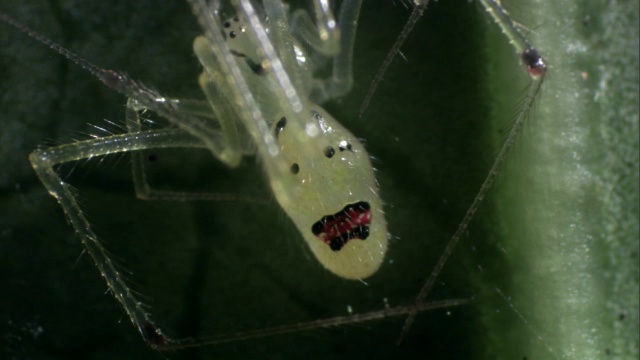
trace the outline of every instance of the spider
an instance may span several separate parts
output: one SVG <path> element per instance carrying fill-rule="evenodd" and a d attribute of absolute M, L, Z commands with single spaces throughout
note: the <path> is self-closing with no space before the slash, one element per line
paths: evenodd
<path fill-rule="evenodd" d="M 273 225 L 277 220 L 273 220 L 273 218 L 269 219 L 271 220 L 266 220 L 263 224 L 262 228 L 261 226 L 262 231 L 259 231 L 250 235 L 252 237 L 259 237 L 257 236 L 264 233 L 264 229 L 266 228 L 270 229 L 270 226 L 274 226 Z M 407 227 L 411 226 L 411 224 L 415 224 L 420 222 L 414 218 L 411 217 L 416 215 L 409 212 L 405 218 L 406 219 L 405 221 L 407 225 Z M 275 262 L 277 266 L 278 264 L 286 269 L 288 267 L 285 265 L 283 265 L 283 261 L 287 261 L 282 259 L 278 259 L 278 257 L 284 257 L 286 256 L 282 256 L 282 252 L 276 251 L 276 256 L 275 254 L 276 260 L 271 262 Z M 344 285 L 350 287 L 354 285 L 352 283 L 344 282 L 344 283 L 340 280 L 333 280 L 335 279 L 328 280 L 322 276 L 319 277 L 324 281 L 331 283 L 331 286 L 327 286 L 330 288 L 335 285 L 334 281 L 340 281 L 341 284 L 350 284 L 348 285 Z M 282 242 L 276 247 L 280 247 L 277 250 L 288 252 L 294 251 L 291 249 L 291 245 L 287 245 L 286 243 Z M 318 292 L 316 293 L 321 293 L 322 287 L 321 285 L 317 285 L 313 287 L 309 293 Z M 416 162 L 420 162 L 424 161 L 423 157 L 426 155 L 420 155 L 416 154 L 416 155 L 417 156 L 410 161 Z M 297 284 L 301 286 L 291 286 L 291 284 L 287 284 L 286 288 L 300 288 L 304 289 L 305 285 L 303 284 Z M 260 221 L 256 219 L 258 218 L 257 217 L 254 212 L 251 216 L 247 216 L 251 219 L 252 224 L 255 224 L 254 221 Z M 405 203 L 401 202 L 396 202 L 391 204 L 391 206 L 395 207 L 404 206 Z M 380 301 L 381 301 L 383 297 L 378 297 L 377 299 L 379 303 L 375 305 L 371 305 L 371 308 L 375 308 L 376 306 L 380 306 Z M 240 212 L 245 211 L 246 211 L 246 205 L 239 205 L 237 206 L 241 206 L 240 210 L 236 210 Z M 264 248 L 259 251 L 260 255 L 262 255 L 268 250 L 269 246 L 268 245 L 266 250 Z M 333 215 L 333 216 L 342 209 L 338 209 L 331 213 L 324 214 L 327 215 Z M 246 270 L 251 266 L 248 265 L 244 265 L 246 266 L 241 267 L 242 271 L 248 271 L 250 270 Z M 389 153 L 391 153 L 394 151 L 392 148 L 383 148 L 384 152 L 388 150 Z M 238 229 L 237 225 L 233 229 L 237 232 L 235 233 L 241 232 L 244 230 L 242 229 Z M 251 184 L 254 184 L 260 181 L 255 178 L 250 179 L 252 180 Z M 267 211 L 267 212 L 270 210 L 264 210 L 264 208 L 261 209 L 257 212 L 261 214 Z M 380 125 L 376 124 L 374 125 L 369 125 L 370 128 L 376 128 Z M 389 260 L 399 261 L 398 260 L 395 256 L 393 257 L 392 258 L 391 255 Z M 127 264 L 123 267 L 128 268 L 129 268 L 136 265 Z M 154 157 L 150 155 L 146 158 L 151 162 L 154 162 L 150 160 L 154 158 Z M 159 157 L 160 159 L 164 159 L 164 157 L 169 155 L 160 155 Z M 405 144 L 401 143 L 398 145 L 396 143 L 396 146 L 403 146 Z M 383 179 L 379 181 L 391 181 L 388 179 Z M 404 238 L 408 237 L 405 235 L 400 235 L 403 239 Z M 133 219 L 137 221 L 143 221 L 138 218 Z M 424 235 L 422 232 L 416 232 L 417 234 Z M 150 298 L 154 298 L 153 299 L 157 298 L 157 296 L 150 296 Z M 336 301 L 337 303 L 344 304 L 344 302 L 338 301 Z M 155 84 L 160 89 L 165 88 Z M 309 264 L 313 264 L 312 263 L 309 258 L 308 260 L 307 258 Z M 229 287 L 236 287 L 239 285 L 237 284 L 233 284 L 235 285 Z M 384 109 L 380 109 L 382 113 L 385 113 Z M 159 213 L 167 213 L 164 211 L 159 211 Z M 295 249 L 301 251 L 299 252 L 303 252 L 302 249 Z M 250 310 L 246 310 L 247 313 L 250 313 Z M 290 165 L 289 167 L 288 165 L 287 169 L 291 169 Z M 236 222 L 236 224 L 242 224 L 243 223 Z M 105 238 L 109 239 L 109 236 L 105 236 Z M 142 112 L 139 112 L 143 115 L 146 116 L 146 114 L 142 114 Z M 406 175 L 404 176 L 412 176 L 410 175 L 404 174 Z M 249 248 L 255 248 L 255 246 L 253 246 Z M 408 202 L 412 201 L 409 198 Z M 449 218 L 449 215 L 444 217 Z M 228 211 L 229 208 L 224 209 Z M 333 106 L 339 106 L 334 104 Z M 437 237 L 439 235 L 433 235 Z M 305 270 L 299 270 L 302 272 Z M 404 141 L 409 141 L 407 140 L 401 140 Z M 201 205 L 196 205 L 199 206 L 203 206 Z M 254 226 L 258 226 L 256 225 L 251 225 Z M 293 235 L 288 235 L 291 236 L 295 236 Z M 157 223 L 157 219 L 156 217 L 156 221 Z M 286 229 L 284 232 L 286 233 Z M 446 235 L 442 236 L 446 237 Z M 107 243 L 109 242 L 107 239 Z M 361 288 L 358 290 L 362 290 Z M 229 302 L 228 300 L 227 298 L 227 302 Z M 356 133 L 356 131 L 353 132 Z M 246 184 L 245 187 L 247 187 Z M 236 204 L 233 205 L 236 206 Z M 277 321 L 274 322 L 277 323 Z M 344 100 L 347 101 L 349 100 Z M 135 109 L 138 110 L 140 109 Z M 482 175 L 477 175 L 480 176 Z M 175 206 L 177 205 L 172 205 Z M 392 232 L 393 234 L 393 229 Z M 215 249 L 218 250 L 220 249 Z M 372 282 L 373 284 L 373 279 Z M 308 289 L 308 284 L 307 286 Z M 333 290 L 336 291 L 338 290 Z M 344 290 L 339 290 L 342 291 Z"/>

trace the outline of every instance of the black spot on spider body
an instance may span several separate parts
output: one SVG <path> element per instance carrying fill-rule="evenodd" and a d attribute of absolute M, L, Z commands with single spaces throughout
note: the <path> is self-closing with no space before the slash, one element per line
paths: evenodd
<path fill-rule="evenodd" d="M 229 21 L 227 21 L 223 24 L 224 28 L 229 28 L 231 25 Z"/>
<path fill-rule="evenodd" d="M 257 75 L 263 75 L 265 74 L 265 70 L 263 66 L 259 63 L 254 62 L 254 61 L 247 57 L 246 60 L 247 64 L 253 72 Z"/>
<path fill-rule="evenodd" d="M 245 58 L 247 56 L 243 53 L 232 49 L 230 49 L 231 54 L 237 57 L 241 58 Z"/>
<path fill-rule="evenodd" d="M 235 31 L 231 31 L 229 34 L 230 38 L 236 38 L 236 36 L 237 36 Z"/>
<path fill-rule="evenodd" d="M 329 245 L 332 251 L 339 251 L 346 243 L 345 239 L 342 238 L 344 237 L 339 237 L 341 238 L 336 238 L 332 240 L 331 240 Z"/>
<path fill-rule="evenodd" d="M 257 63 L 251 59 L 245 54 L 241 52 L 236 50 L 230 49 L 231 54 L 239 58 L 244 58 L 247 64 L 253 72 L 257 75 L 261 75 L 265 74 L 265 68 L 259 63 Z"/>
<path fill-rule="evenodd" d="M 292 164 L 292 165 L 290 169 L 292 173 L 293 174 L 295 175 L 299 173 L 300 169 L 298 164 L 296 163 Z"/>
<path fill-rule="evenodd" d="M 282 117 L 276 124 L 274 132 L 274 136 L 275 136 L 277 140 L 280 134 L 284 129 L 287 123 L 287 121 L 285 117 Z"/>
<path fill-rule="evenodd" d="M 328 146 L 324 151 L 324 155 L 328 158 L 332 158 L 335 154 L 335 150 L 332 146 Z"/>
<path fill-rule="evenodd" d="M 344 140 L 343 140 L 339 142 L 339 146 L 338 147 L 340 151 L 349 151 L 353 152 L 351 143 L 348 142 Z"/>

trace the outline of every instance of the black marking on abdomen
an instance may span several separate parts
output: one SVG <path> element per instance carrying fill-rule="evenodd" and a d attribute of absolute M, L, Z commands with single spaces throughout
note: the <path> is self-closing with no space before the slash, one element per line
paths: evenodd
<path fill-rule="evenodd" d="M 330 158 L 331 158 L 335 155 L 335 151 L 333 147 L 331 146 L 327 146 L 329 147 L 326 147 L 323 153 L 324 153 L 325 157 Z"/>
<path fill-rule="evenodd" d="M 256 62 L 250 58 L 245 54 L 239 51 L 232 49 L 230 49 L 231 54 L 239 58 L 244 58 L 246 63 L 252 71 L 253 72 L 257 75 L 261 75 L 265 74 L 265 69 L 262 65 L 262 64 Z"/>
<path fill-rule="evenodd" d="M 277 140 L 280 134 L 284 129 L 287 123 L 287 121 L 286 117 L 282 117 L 276 124 L 274 134 L 274 135 Z"/>
<path fill-rule="evenodd" d="M 370 234 L 371 213 L 370 204 L 367 202 L 361 201 L 346 206 L 340 211 L 332 215 L 327 215 L 312 225 L 311 232 L 328 245 L 334 251 L 340 251 L 349 240 L 356 239 L 365 240 Z"/>
<path fill-rule="evenodd" d="M 253 72 L 257 75 L 261 75 L 265 74 L 265 69 L 262 65 L 262 64 L 254 62 L 253 60 L 247 57 L 246 60 L 247 65 L 248 65 Z"/>
<path fill-rule="evenodd" d="M 233 49 L 230 49 L 230 53 L 235 56 L 241 58 L 246 58 L 247 56 L 243 53 Z"/>
<path fill-rule="evenodd" d="M 348 150 L 349 151 L 353 152 L 352 146 L 351 143 L 348 142 L 344 140 L 343 140 L 339 142 L 339 150 L 342 151 Z"/>

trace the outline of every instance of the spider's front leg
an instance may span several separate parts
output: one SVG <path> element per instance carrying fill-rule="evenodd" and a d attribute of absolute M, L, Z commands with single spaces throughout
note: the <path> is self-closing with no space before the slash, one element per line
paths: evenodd
<path fill-rule="evenodd" d="M 50 194 L 58 201 L 91 258 L 105 280 L 111 293 L 116 297 L 133 323 L 138 329 L 146 342 L 154 348 L 162 348 L 173 343 L 154 323 L 142 304 L 130 289 L 91 227 L 84 213 L 80 207 L 71 186 L 63 181 L 55 170 L 56 165 L 115 153 L 119 153 L 150 149 L 178 147 L 200 148 L 205 145 L 192 135 L 181 129 L 163 129 L 128 133 L 61 145 L 46 149 L 36 150 L 30 154 L 29 159 L 37 175 Z"/>

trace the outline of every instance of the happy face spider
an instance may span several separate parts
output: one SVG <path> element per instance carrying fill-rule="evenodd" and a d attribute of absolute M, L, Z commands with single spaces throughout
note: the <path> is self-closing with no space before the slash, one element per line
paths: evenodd
<path fill-rule="evenodd" d="M 340 212 L 340 211 L 344 210 L 346 206 L 345 204 L 345 207 L 340 207 L 337 209 L 325 212 L 321 219 L 325 216 L 332 216 L 335 218 L 337 213 L 338 215 Z M 294 165 L 292 164 L 285 164 L 287 172 L 287 175 L 291 175 L 292 173 L 290 169 L 291 169 L 291 165 Z M 407 216 L 408 222 L 407 220 L 408 225 L 411 225 L 412 220 L 413 221 L 415 226 L 416 221 L 415 218 L 411 218 L 410 216 Z M 273 131 L 278 127 L 274 126 L 274 128 L 272 129 L 269 130 L 272 131 Z M 273 125 L 276 125 L 278 123 L 276 122 L 275 121 Z M 136 104 L 133 104 L 134 110 Z M 353 204 L 357 202 L 352 202 L 349 204 Z M 338 142 L 338 146 L 340 146 L 340 142 Z M 296 163 L 291 161 L 288 163 Z M 276 249 L 276 253 L 278 253 L 278 249 Z M 351 239 L 349 243 L 353 242 L 352 241 Z M 275 138 L 275 132 L 273 132 Z M 264 253 L 267 250 L 263 250 Z M 162 89 L 160 86 L 158 88 Z M 391 151 L 392 151 L 392 149 L 388 149 Z M 327 157 L 325 156 L 323 152 L 323 156 Z M 410 176 L 414 176 L 416 175 L 412 175 Z M 338 153 L 337 150 L 336 153 Z M 302 166 L 301 169 L 303 168 Z M 410 213 L 409 215 L 411 215 Z M 415 215 L 414 213 L 413 215 Z M 453 219 L 452 221 L 454 221 Z M 423 233 L 422 235 L 424 235 Z M 105 237 L 107 237 L 106 235 Z M 280 249 L 282 249 L 281 247 Z M 219 250 L 218 248 L 217 250 Z M 254 62 L 255 64 L 255 61 Z M 346 149 L 346 146 L 345 147 Z M 397 207 L 397 204 L 396 205 Z M 375 219 L 375 216 L 374 217 Z M 253 222 L 253 219 L 252 220 Z M 386 237 L 386 234 L 385 235 Z"/>
<path fill-rule="evenodd" d="M 351 86 L 351 56 L 360 2 L 352 1 L 343 3 L 339 24 L 334 20 L 330 8 L 317 6 L 317 28 L 305 11 L 293 12 L 291 24 L 300 30 L 289 30 L 288 8 L 278 1 L 267 1 L 260 13 L 248 0 L 235 4 L 233 12 L 225 17 L 217 2 L 210 5 L 201 0 L 190 3 L 205 34 L 194 41 L 194 50 L 204 69 L 198 80 L 208 102 L 170 99 L 121 72 L 101 69 L 25 28 L 23 30 L 61 53 L 94 75 L 106 86 L 128 97 L 127 114 L 127 133 L 102 137 L 34 151 L 29 157 L 33 167 L 50 194 L 57 199 L 109 287 L 145 340 L 154 347 L 165 347 L 170 340 L 156 327 L 142 304 L 130 289 L 91 227 L 72 190 L 58 175 L 55 166 L 69 162 L 117 153 L 164 148 L 206 148 L 224 165 L 238 167 L 243 154 L 255 152 L 264 169 L 275 198 L 300 230 L 316 258 L 331 272 L 348 279 L 365 279 L 377 270 L 385 254 L 388 235 L 376 183 L 368 156 L 361 143 L 309 97 L 313 94 L 320 100 L 344 94 Z M 327 81 L 314 80 L 309 76 L 316 67 L 308 49 L 313 49 L 333 59 L 333 77 Z M 142 158 L 134 154 L 134 179 L 139 198 L 164 198 L 147 185 Z M 156 130 L 142 130 L 140 114 L 152 110 L 175 127 Z M 298 41 L 304 39 L 309 46 L 305 49 Z M 300 33 L 300 40 L 291 36 Z M 7 22 L 20 26 L 6 17 Z"/>

